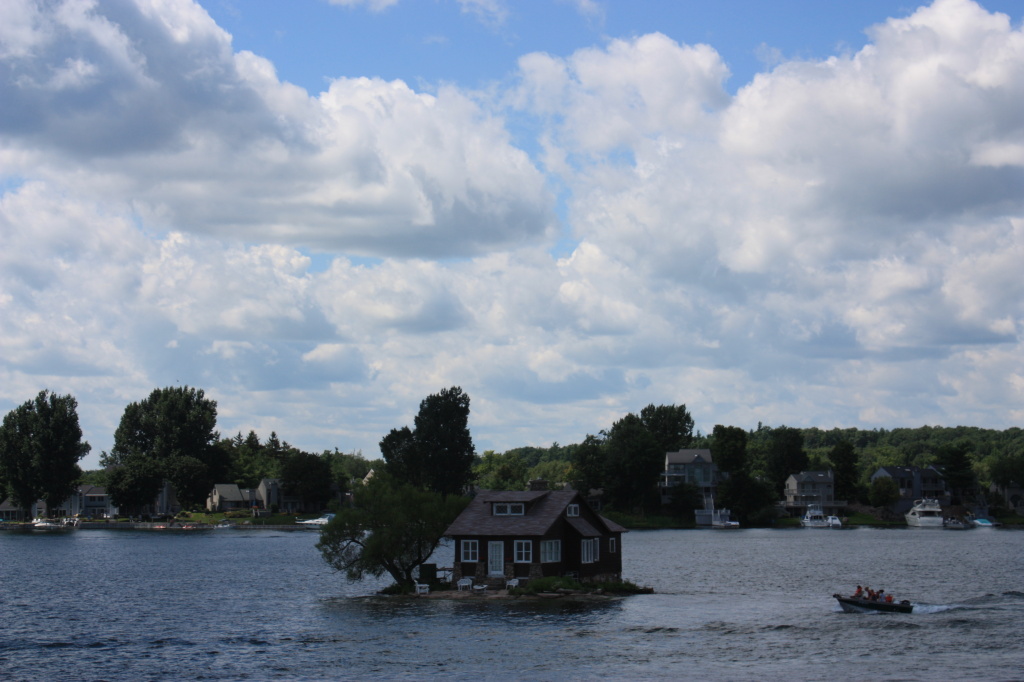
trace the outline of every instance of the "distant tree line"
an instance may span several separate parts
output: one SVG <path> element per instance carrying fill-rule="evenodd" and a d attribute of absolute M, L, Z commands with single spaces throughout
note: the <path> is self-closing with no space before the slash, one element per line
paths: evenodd
<path fill-rule="evenodd" d="M 413 425 L 394 428 L 379 442 L 383 459 L 368 460 L 360 454 L 330 450 L 309 454 L 281 440 L 275 432 L 262 442 L 254 431 L 222 439 L 216 428 L 217 404 L 200 390 L 186 386 L 157 389 L 144 399 L 125 406 L 110 452 L 101 454 L 102 471 L 82 472 L 77 463 L 90 451 L 79 429 L 76 398 L 43 391 L 6 415 L 0 428 L 0 493 L 27 510 L 38 499 L 59 505 L 79 482 L 106 485 L 114 502 L 127 511 L 151 503 L 164 481 L 170 482 L 184 507 L 201 507 L 214 483 L 235 483 L 244 488 L 254 487 L 264 478 L 280 478 L 287 493 L 325 504 L 333 490 L 349 490 L 372 469 L 383 479 L 446 497 L 460 495 L 471 486 L 493 489 L 523 489 L 536 478 L 553 488 L 568 484 L 582 491 L 601 490 L 607 508 L 633 513 L 668 512 L 683 518 L 704 503 L 693 487 L 683 485 L 674 491 L 666 508 L 657 490 L 666 452 L 687 448 L 709 448 L 723 477 L 715 504 L 729 507 L 743 520 L 757 522 L 783 493 L 785 478 L 798 471 L 831 469 L 834 473 L 837 499 L 883 505 L 895 495 L 889 483 L 871 483 L 870 476 L 882 466 L 939 466 L 956 503 L 980 500 L 990 484 L 1005 486 L 1024 483 L 1024 430 L 1014 427 L 1003 431 L 961 426 L 862 430 L 774 427 L 759 423 L 755 429 L 719 425 L 709 434 L 694 432 L 694 421 L 685 405 L 650 405 L 573 444 L 515 448 L 502 452 L 488 450 L 477 456 L 468 428 L 469 396 L 455 386 L 423 399 Z"/>

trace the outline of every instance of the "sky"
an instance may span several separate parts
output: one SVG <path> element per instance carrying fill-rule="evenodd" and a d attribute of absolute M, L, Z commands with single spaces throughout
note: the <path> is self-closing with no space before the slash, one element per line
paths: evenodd
<path fill-rule="evenodd" d="M 53 0 L 0 2 L 0 414 L 45 390 L 76 396 L 84 437 L 93 448 L 82 467 L 96 468 L 126 407 L 161 387 L 194 386 L 217 402 L 220 434 L 271 433 L 306 451 L 341 450 L 378 458 L 381 437 L 412 422 L 421 399 L 454 385 L 471 397 L 470 428 L 478 451 L 576 443 L 649 404 L 685 404 L 704 434 L 716 425 L 880 428 L 965 425 L 1004 429 L 1024 423 L 1024 8 L 1018 0 L 833 3 L 793 0 L 694 3 L 605 0 Z"/>

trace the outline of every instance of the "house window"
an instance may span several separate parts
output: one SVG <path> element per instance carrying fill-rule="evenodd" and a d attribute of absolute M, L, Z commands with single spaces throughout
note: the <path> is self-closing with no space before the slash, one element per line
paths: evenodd
<path fill-rule="evenodd" d="M 567 517 L 579 517 L 579 504 L 569 504 L 567 507 Z"/>
<path fill-rule="evenodd" d="M 493 503 L 493 515 L 524 515 L 524 503 Z"/>
<path fill-rule="evenodd" d="M 614 538 L 610 538 L 609 541 L 609 553 L 616 553 L 617 549 L 616 548 L 616 539 Z"/>
<path fill-rule="evenodd" d="M 555 563 L 561 561 L 561 540 L 547 540 L 541 541 L 540 547 L 541 559 L 541 563 Z"/>
<path fill-rule="evenodd" d="M 515 563 L 528 563 L 532 562 L 532 540 L 515 540 Z"/>
<path fill-rule="evenodd" d="M 581 563 L 594 563 L 598 561 L 599 557 L 599 538 L 595 538 L 591 539 L 586 539 L 582 540 L 581 549 Z"/>
<path fill-rule="evenodd" d="M 479 547 L 478 540 L 461 540 L 462 558 L 462 562 L 477 562 L 479 559 Z"/>

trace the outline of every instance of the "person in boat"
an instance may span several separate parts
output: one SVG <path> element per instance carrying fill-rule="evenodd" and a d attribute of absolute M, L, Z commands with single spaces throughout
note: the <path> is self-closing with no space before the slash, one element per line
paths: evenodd
<path fill-rule="evenodd" d="M 862 586 L 858 585 L 855 592 L 852 596 L 852 598 L 861 598 L 863 594 L 863 590 Z"/>
<path fill-rule="evenodd" d="M 888 604 L 892 604 L 894 600 L 893 595 L 889 594 L 885 596 L 885 602 Z"/>
<path fill-rule="evenodd" d="M 885 592 L 883 588 L 876 593 L 875 598 L 876 601 L 884 601 L 885 597 Z"/>

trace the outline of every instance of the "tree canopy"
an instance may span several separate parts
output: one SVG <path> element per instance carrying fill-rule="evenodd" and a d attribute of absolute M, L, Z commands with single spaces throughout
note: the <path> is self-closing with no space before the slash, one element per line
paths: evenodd
<path fill-rule="evenodd" d="M 43 499 L 49 509 L 64 502 L 70 496 L 82 473 L 78 463 L 90 450 L 88 443 L 82 441 L 82 431 L 79 425 L 76 399 L 70 395 L 61 396 L 43 389 L 34 400 L 27 401 L 6 415 L 0 428 L 0 480 L 6 484 L 7 491 L 14 503 L 26 511 L 39 499 Z"/>
<path fill-rule="evenodd" d="M 344 572 L 348 580 L 361 580 L 365 575 L 380 576 L 387 572 L 404 590 L 413 586 L 415 569 L 429 558 L 439 544 L 444 533 L 468 502 L 466 498 L 453 495 L 446 496 L 395 479 L 386 473 L 380 473 L 354 492 L 352 505 L 337 510 L 336 516 L 323 527 L 317 546 L 326 562 L 335 570 Z"/>
<path fill-rule="evenodd" d="M 407 427 L 392 430 L 380 443 L 381 451 L 390 473 L 400 481 L 446 495 L 460 495 L 471 481 L 475 450 L 468 426 L 470 399 L 459 387 L 451 387 L 422 400 L 412 431 Z"/>
<path fill-rule="evenodd" d="M 170 482 L 183 505 L 199 504 L 216 481 L 226 474 L 226 463 L 216 445 L 218 435 L 216 430 L 217 402 L 207 398 L 202 390 L 186 386 L 156 389 L 145 400 L 127 405 L 114 436 L 114 444 L 109 455 L 103 458 L 103 465 L 128 468 L 127 472 L 114 478 L 111 496 L 118 505 L 130 508 L 139 505 L 130 503 L 120 483 L 131 478 L 143 487 L 127 496 L 136 501 L 141 498 L 152 502 L 159 489 L 160 481 L 165 478 Z"/>

